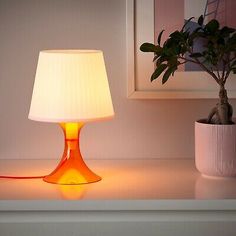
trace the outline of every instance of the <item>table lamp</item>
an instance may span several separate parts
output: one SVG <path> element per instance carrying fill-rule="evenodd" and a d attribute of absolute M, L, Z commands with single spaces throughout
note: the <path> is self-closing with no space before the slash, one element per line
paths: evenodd
<path fill-rule="evenodd" d="M 79 146 L 79 135 L 82 127 L 87 122 L 102 120 L 113 117 L 114 113 L 105 66 L 103 55 L 102 51 L 96 50 L 46 50 L 40 52 L 38 62 L 29 115 L 29 119 L 44 122 L 50 122 L 59 123 L 64 132 L 65 142 L 64 152 L 60 162 L 54 171 L 50 174 L 44 177 L 44 181 L 57 184 L 82 184 L 96 182 L 102 179 L 90 170 L 85 163 L 82 157 Z"/>

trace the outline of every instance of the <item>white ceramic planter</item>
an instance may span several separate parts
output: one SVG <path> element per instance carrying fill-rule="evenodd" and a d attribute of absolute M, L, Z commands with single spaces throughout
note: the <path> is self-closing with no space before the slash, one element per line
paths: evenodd
<path fill-rule="evenodd" d="M 204 123 L 204 120 L 200 120 L 195 122 L 195 160 L 196 168 L 203 174 L 208 176 L 223 177 L 232 177 L 236 176 L 236 124 L 228 125 L 218 125 L 208 124 Z"/>

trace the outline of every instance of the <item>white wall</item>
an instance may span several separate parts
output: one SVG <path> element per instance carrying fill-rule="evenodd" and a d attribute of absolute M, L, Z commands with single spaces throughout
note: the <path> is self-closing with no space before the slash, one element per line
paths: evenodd
<path fill-rule="evenodd" d="M 85 158 L 189 158 L 194 158 L 194 120 L 206 116 L 211 107 L 215 104 L 216 100 L 178 100 L 174 101 L 168 100 L 127 100 L 126 95 L 126 46 L 125 42 L 126 36 L 126 9 L 125 0 L 9 0 L 0 0 L 0 106 L 1 110 L 0 117 L 0 158 L 60 158 L 63 147 L 63 137 L 59 127 L 54 124 L 35 122 L 27 119 L 38 56 L 38 52 L 43 49 L 64 48 L 92 48 L 104 50 L 105 58 L 116 115 L 112 121 L 88 124 L 82 132 L 81 147 Z"/>

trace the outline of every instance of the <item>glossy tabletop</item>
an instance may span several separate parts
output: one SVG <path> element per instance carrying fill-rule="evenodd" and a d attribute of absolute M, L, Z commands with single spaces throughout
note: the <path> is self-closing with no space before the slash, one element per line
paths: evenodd
<path fill-rule="evenodd" d="M 0 199 L 3 200 L 95 200 L 141 200 L 176 199 L 188 199 L 192 200 L 199 199 L 236 199 L 236 178 L 210 178 L 202 177 L 195 168 L 194 164 L 194 160 L 86 160 L 88 166 L 102 177 L 102 181 L 96 183 L 81 185 L 58 185 L 46 183 L 41 179 L 28 179 L 24 180 L 0 179 Z M 0 175 L 16 175 L 20 176 L 45 175 L 51 171 L 56 166 L 57 160 L 0 160 Z"/>

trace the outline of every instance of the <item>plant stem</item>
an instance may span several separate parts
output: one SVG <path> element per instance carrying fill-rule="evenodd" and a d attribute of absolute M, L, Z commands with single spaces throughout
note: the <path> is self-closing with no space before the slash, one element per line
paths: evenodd
<path fill-rule="evenodd" d="M 213 77 L 218 84 L 220 84 L 220 79 L 218 79 L 218 78 L 213 71 L 210 70 L 196 58 L 195 60 L 187 59 L 184 57 L 179 56 L 178 58 L 186 61 L 185 62 L 185 63 L 188 62 L 194 63 L 198 65 L 209 74 Z"/>

